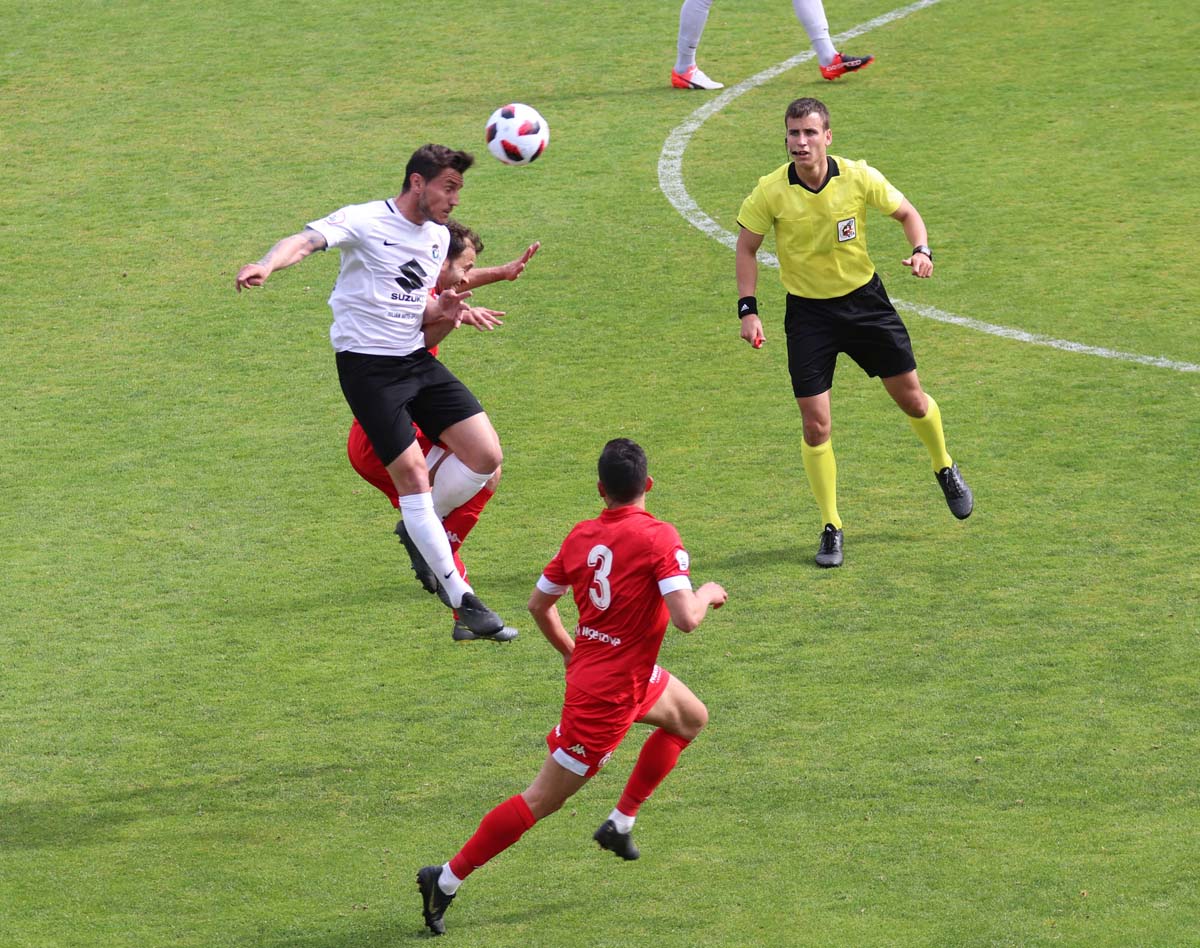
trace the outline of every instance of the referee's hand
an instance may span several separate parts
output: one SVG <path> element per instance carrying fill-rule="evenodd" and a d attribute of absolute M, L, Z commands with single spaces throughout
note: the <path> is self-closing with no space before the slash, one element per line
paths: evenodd
<path fill-rule="evenodd" d="M 761 320 L 757 314 L 748 314 L 740 319 L 740 336 L 756 349 L 761 348 L 765 340 Z"/>
<path fill-rule="evenodd" d="M 914 276 L 921 278 L 928 278 L 932 276 L 933 268 L 933 262 L 927 255 L 914 253 L 902 261 L 903 266 L 910 267 Z"/>

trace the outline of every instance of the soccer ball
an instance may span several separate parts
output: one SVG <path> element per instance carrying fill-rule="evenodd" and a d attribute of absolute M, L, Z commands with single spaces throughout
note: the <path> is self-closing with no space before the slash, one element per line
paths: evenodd
<path fill-rule="evenodd" d="M 538 159 L 543 153 L 549 142 L 549 126 L 543 117 L 533 108 L 524 104 L 517 103 L 504 106 L 496 110 L 488 120 L 486 128 L 487 146 L 492 155 L 502 162 L 511 165 L 527 165 Z"/>

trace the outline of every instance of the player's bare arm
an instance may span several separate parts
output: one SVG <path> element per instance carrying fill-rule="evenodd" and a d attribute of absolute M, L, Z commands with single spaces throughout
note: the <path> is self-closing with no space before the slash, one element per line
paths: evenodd
<path fill-rule="evenodd" d="M 707 582 L 695 590 L 687 589 L 676 590 L 666 594 L 664 598 L 673 625 L 681 631 L 688 633 L 698 627 L 707 614 L 709 608 L 718 609 L 727 601 L 728 595 L 725 589 L 715 582 Z"/>
<path fill-rule="evenodd" d="M 902 224 L 908 242 L 914 248 L 928 245 L 927 229 L 920 214 L 906 198 L 900 206 L 891 216 Z M 925 253 L 914 253 L 902 261 L 902 265 L 910 267 L 914 276 L 926 279 L 932 275 L 933 265 L 931 256 Z"/>
<path fill-rule="evenodd" d="M 574 649 L 574 640 L 566 631 L 557 608 L 558 596 L 550 595 L 535 587 L 531 594 L 528 604 L 529 611 L 539 629 L 549 642 L 563 657 L 564 663 L 568 661 Z"/>
<path fill-rule="evenodd" d="M 530 260 L 536 253 L 540 247 L 540 240 L 529 246 L 522 256 L 501 266 L 485 268 L 473 268 L 464 279 L 465 288 L 472 289 L 502 280 L 513 281 L 521 276 Z"/>
<path fill-rule="evenodd" d="M 281 239 L 257 262 L 243 266 L 238 272 L 235 285 L 238 293 L 244 288 L 263 285 L 274 271 L 289 267 L 299 262 L 313 252 L 326 249 L 327 243 L 323 235 L 309 227 L 301 232 Z"/>
<path fill-rule="evenodd" d="M 736 273 L 739 301 L 755 297 L 757 283 L 758 267 L 756 255 L 763 241 L 763 236 L 741 227 L 738 234 L 736 250 Z M 756 348 L 760 348 L 765 340 L 760 317 L 755 306 L 752 313 L 749 309 L 743 314 L 741 305 L 739 302 L 740 334 L 742 338 Z"/>

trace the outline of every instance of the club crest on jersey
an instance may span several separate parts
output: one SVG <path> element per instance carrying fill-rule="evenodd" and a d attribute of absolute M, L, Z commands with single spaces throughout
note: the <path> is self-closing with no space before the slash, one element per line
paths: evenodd
<path fill-rule="evenodd" d="M 438 245 L 434 244 L 431 250 L 431 255 L 434 260 L 438 260 L 440 256 L 440 249 Z"/>
<path fill-rule="evenodd" d="M 856 218 L 853 217 L 848 219 L 837 221 L 838 237 L 839 242 L 845 242 L 856 238 L 857 234 L 856 222 Z"/>
<path fill-rule="evenodd" d="M 325 219 L 328 223 L 337 224 L 345 220 L 345 216 L 344 212 L 339 210 L 331 214 Z"/>
<path fill-rule="evenodd" d="M 683 572 L 688 572 L 690 561 L 688 553 L 684 550 L 680 549 L 675 552 L 675 556 L 679 569 Z"/>

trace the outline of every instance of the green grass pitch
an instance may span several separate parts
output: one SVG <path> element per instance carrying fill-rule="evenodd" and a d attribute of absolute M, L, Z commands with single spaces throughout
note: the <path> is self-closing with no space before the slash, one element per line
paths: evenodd
<path fill-rule="evenodd" d="M 682 186 L 725 231 L 756 179 L 782 162 L 782 109 L 796 95 L 822 96 L 833 111 L 834 153 L 868 159 L 910 197 L 928 222 L 938 266 L 930 282 L 905 276 L 901 228 L 873 218 L 871 248 L 888 289 L 914 306 L 1116 353 L 1161 357 L 1164 367 L 1034 345 L 906 312 L 924 384 L 942 406 L 950 448 L 977 493 L 975 516 L 961 524 L 947 514 L 922 448 L 878 384 L 843 362 L 833 392 L 847 566 L 825 573 L 810 564 L 820 527 L 799 460 L 800 419 L 788 387 L 777 274 L 759 278 L 768 345 L 756 353 L 737 339 L 732 252 L 682 218 L 660 190 L 657 167 L 666 138 L 712 96 L 670 90 L 678 1 L 267 4 L 0 0 L 0 944 L 8 948 L 376 948 L 423 943 L 414 870 L 452 855 L 485 811 L 533 778 L 561 700 L 561 662 L 521 613 L 529 590 L 571 523 L 595 513 L 594 458 L 608 437 L 630 435 L 646 446 L 657 483 L 650 509 L 681 528 L 697 579 L 722 581 L 732 598 L 692 636 L 669 633 L 661 660 L 708 703 L 712 723 L 640 816 L 641 861 L 625 865 L 590 842 L 633 764 L 642 729 L 568 806 L 470 879 L 446 919 L 454 946 L 535 946 L 1179 946 L 1200 944 L 1197 651 L 1200 646 L 1200 396 L 1195 155 L 1200 152 L 1196 13 L 1183 1 L 939 2 L 844 44 L 879 59 L 868 72 L 825 84 L 810 61 L 736 97 L 694 131 L 682 160 Z M 525 278 L 477 294 L 509 317 L 495 334 L 457 333 L 443 357 L 485 402 L 505 445 L 504 484 L 464 551 L 480 592 L 523 630 L 514 645 L 452 644 L 447 614 L 411 580 L 386 502 L 352 473 L 342 452 L 348 420 L 326 335 L 336 254 L 319 256 L 238 297 L 233 274 L 278 239 L 342 205 L 395 194 L 410 150 L 431 139 L 476 151 L 458 216 L 483 234 L 487 266 L 544 242 Z M 808 48 L 786 1 L 718 2 L 699 53 L 703 69 L 731 86 Z M 482 123 L 496 106 L 515 99 L 537 106 L 553 128 L 548 154 L 529 169 L 508 169 L 485 154 Z M 829 0 L 835 34 L 901 7 L 899 0 Z"/>

